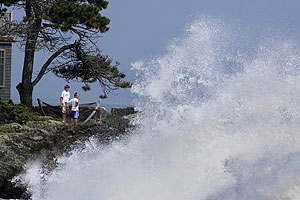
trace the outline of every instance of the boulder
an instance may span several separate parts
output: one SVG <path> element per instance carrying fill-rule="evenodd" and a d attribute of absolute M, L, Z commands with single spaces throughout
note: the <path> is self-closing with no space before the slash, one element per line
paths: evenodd
<path fill-rule="evenodd" d="M 42 121 L 27 121 L 25 125 L 14 123 L 3 125 L 7 131 L 0 134 L 0 198 L 13 199 L 22 199 L 26 193 L 26 188 L 22 187 L 15 187 L 14 183 L 10 181 L 18 174 L 24 172 L 24 167 L 27 162 L 37 158 L 50 163 L 52 162 L 55 167 L 55 161 L 53 158 L 68 152 L 74 148 L 80 148 L 80 146 L 92 136 L 98 141 L 103 144 L 108 144 L 115 140 L 119 140 L 123 137 L 127 137 L 126 129 L 129 127 L 129 120 L 124 119 L 116 116 L 117 120 L 102 124 L 96 123 L 82 124 L 75 127 L 65 124 L 59 121 L 52 120 Z"/>

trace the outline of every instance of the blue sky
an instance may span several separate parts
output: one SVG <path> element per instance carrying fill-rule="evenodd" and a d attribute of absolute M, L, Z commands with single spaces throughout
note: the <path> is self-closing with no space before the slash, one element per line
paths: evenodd
<path fill-rule="evenodd" d="M 173 0 L 111 0 L 108 8 L 102 13 L 111 19 L 110 30 L 107 32 L 99 43 L 103 53 L 108 55 L 112 58 L 121 62 L 120 70 L 127 74 L 127 80 L 131 81 L 135 81 L 135 73 L 130 70 L 130 64 L 139 60 L 147 60 L 163 51 L 170 40 L 183 34 L 186 28 L 193 20 L 199 16 L 207 16 L 231 22 L 246 30 L 249 40 L 262 37 L 264 31 L 270 34 L 283 33 L 288 37 L 300 34 L 300 0 L 188 0 L 185 1 Z M 59 96 L 66 82 L 49 73 L 37 85 L 34 90 L 34 99 L 39 98 L 52 104 L 58 104 L 59 100 Z M 19 97 L 15 88 L 21 79 L 21 75 L 23 63 L 23 53 L 14 44 L 13 51 L 12 88 L 12 98 L 14 102 L 19 103 Z M 77 92 L 81 93 L 80 102 L 92 102 L 97 100 L 102 93 L 100 88 L 97 84 L 93 85 L 92 90 L 88 92 L 84 92 L 81 88 L 82 84 L 71 82 L 71 93 Z M 103 102 L 106 104 L 130 104 L 132 99 L 129 89 L 120 89 Z M 36 55 L 35 64 L 35 72 L 38 72 L 39 67 L 43 64 L 49 55 L 47 52 L 40 52 Z M 21 14 L 20 12 L 14 12 L 15 18 L 19 18 Z"/>

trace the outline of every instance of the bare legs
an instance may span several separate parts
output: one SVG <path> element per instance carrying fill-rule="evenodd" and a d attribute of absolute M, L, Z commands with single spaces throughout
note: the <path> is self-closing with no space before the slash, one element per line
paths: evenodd
<path fill-rule="evenodd" d="M 75 126 L 77 126 L 77 123 L 78 119 L 74 119 L 75 123 Z M 71 118 L 71 123 L 73 126 L 73 118 Z"/>
<path fill-rule="evenodd" d="M 62 111 L 63 115 L 62 113 L 62 119 L 63 123 L 66 123 L 66 119 L 68 108 L 68 106 L 66 102 L 65 104 L 61 104 Z"/>
<path fill-rule="evenodd" d="M 66 113 L 63 113 L 62 116 L 62 120 L 65 124 L 66 122 Z"/>

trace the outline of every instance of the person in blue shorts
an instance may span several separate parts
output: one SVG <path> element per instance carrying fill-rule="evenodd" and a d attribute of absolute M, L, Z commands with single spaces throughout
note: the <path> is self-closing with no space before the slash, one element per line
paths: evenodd
<path fill-rule="evenodd" d="M 72 105 L 71 112 L 71 123 L 72 125 L 74 120 L 75 121 L 75 125 L 76 127 L 78 122 L 79 116 L 79 102 L 78 97 L 79 99 L 79 93 L 75 92 L 73 100 L 72 98 L 69 103 Z"/>

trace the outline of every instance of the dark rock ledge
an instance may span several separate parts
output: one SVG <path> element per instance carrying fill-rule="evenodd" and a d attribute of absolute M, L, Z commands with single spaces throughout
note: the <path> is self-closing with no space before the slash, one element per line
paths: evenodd
<path fill-rule="evenodd" d="M 84 125 L 80 125 L 76 127 L 65 125 L 62 122 L 53 120 L 35 121 L 29 121 L 22 125 L 15 123 L 7 124 L 0 126 L 0 198 L 9 199 L 28 198 L 29 194 L 26 194 L 26 188 L 17 187 L 10 181 L 13 177 L 23 172 L 23 167 L 28 161 L 36 158 L 42 155 L 50 160 L 64 152 L 71 150 L 72 145 L 80 141 L 85 141 L 92 136 L 96 136 L 102 144 L 109 143 L 117 138 L 127 135 L 128 129 L 132 128 L 128 120 L 119 116 L 115 116 L 114 118 L 109 119 L 104 123 L 100 124 L 95 122 Z"/>

